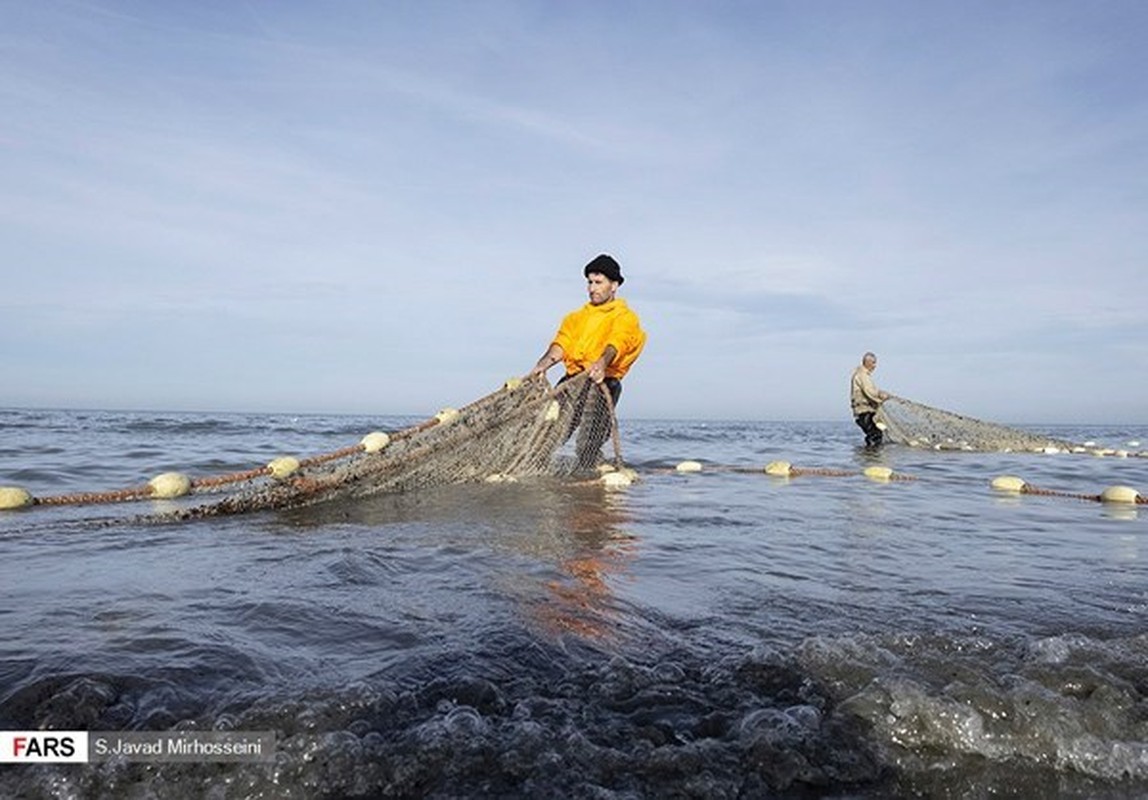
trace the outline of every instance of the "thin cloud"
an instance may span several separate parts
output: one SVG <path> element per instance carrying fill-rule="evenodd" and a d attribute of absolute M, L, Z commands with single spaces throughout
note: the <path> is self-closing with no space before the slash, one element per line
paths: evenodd
<path fill-rule="evenodd" d="M 1148 17 L 1138 6 L 1047 3 L 948 5 L 885 2 L 862 8 L 766 4 L 552 4 L 523 2 L 456 5 L 341 4 L 327 8 L 254 2 L 231 5 L 24 4 L 14 8 L 0 36 L 0 99 L 11 113 L 0 125 L 0 226 L 7 268 L 19 277 L 0 294 L 0 347 L 37 361 L 35 381 L 0 392 L 0 403 L 179 403 L 179 393 L 160 394 L 152 370 L 171 354 L 162 341 L 140 347 L 159 329 L 199 346 L 181 356 L 204 388 L 180 384 L 197 406 L 255 408 L 268 397 L 251 386 L 276 386 L 276 407 L 324 411 L 369 406 L 396 413 L 462 401 L 530 365 L 565 312 L 585 300 L 580 265 L 601 250 L 620 257 L 627 279 L 624 290 L 652 337 L 630 378 L 622 414 L 835 417 L 842 415 L 841 380 L 865 348 L 882 352 L 882 376 L 936 402 L 968 402 L 981 411 L 1021 412 L 1026 391 L 1047 417 L 1098 418 L 1148 406 L 1144 388 L 1110 382 L 1111 412 L 1096 386 L 1148 368 L 1140 299 L 1148 287 L 1148 91 L 1136 80 L 1148 58 L 1137 37 Z M 127 354 L 107 380 L 71 345 L 79 334 L 91 351 Z M 240 369 L 212 352 L 241 353 L 243 345 L 259 351 Z M 705 375 L 696 397 L 681 390 L 682 375 Z M 386 364 L 386 381 L 361 367 Z"/>

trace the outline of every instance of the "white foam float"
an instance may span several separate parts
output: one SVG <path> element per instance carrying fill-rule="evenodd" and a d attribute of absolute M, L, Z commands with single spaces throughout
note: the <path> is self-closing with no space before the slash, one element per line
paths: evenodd
<path fill-rule="evenodd" d="M 603 486 L 609 489 L 618 489 L 628 487 L 633 484 L 633 478 L 629 472 L 624 470 L 618 470 L 603 474 L 600 479 Z"/>
<path fill-rule="evenodd" d="M 1130 487 L 1117 485 L 1106 488 L 1100 495 L 1102 501 L 1108 503 L 1115 503 L 1134 504 L 1139 502 L 1141 496 L 1134 488 Z"/>
<path fill-rule="evenodd" d="M 285 479 L 295 472 L 300 468 L 300 462 L 295 458 L 291 456 L 282 456 L 274 459 L 266 465 L 274 479 L 280 480 Z"/>
<path fill-rule="evenodd" d="M 790 462 L 778 460 L 768 463 L 764 468 L 764 472 L 768 475 L 776 477 L 791 477 L 793 469 Z"/>
<path fill-rule="evenodd" d="M 560 404 L 556 401 L 552 400 L 548 406 L 543 418 L 547 422 L 553 422 L 558 420 L 560 416 Z"/>
<path fill-rule="evenodd" d="M 33 504 L 34 500 L 33 496 L 26 490 L 20 487 L 0 487 L 0 510 L 12 510 L 29 506 Z"/>
<path fill-rule="evenodd" d="M 190 479 L 184 474 L 177 472 L 166 472 L 152 478 L 148 483 L 153 497 L 161 499 L 169 499 L 185 495 L 190 491 L 191 485 Z"/>
<path fill-rule="evenodd" d="M 384 432 L 374 431 L 364 436 L 360 443 L 365 453 L 376 453 L 386 448 L 390 442 L 390 436 Z"/>
<path fill-rule="evenodd" d="M 893 475 L 893 470 L 885 466 L 873 465 L 866 467 L 863 471 L 863 475 L 869 479 L 878 482 L 889 482 Z"/>
<path fill-rule="evenodd" d="M 994 478 L 991 482 L 991 487 L 995 490 L 1012 494 L 1020 494 L 1025 490 L 1027 483 L 1021 478 L 1014 476 L 1005 475 Z"/>

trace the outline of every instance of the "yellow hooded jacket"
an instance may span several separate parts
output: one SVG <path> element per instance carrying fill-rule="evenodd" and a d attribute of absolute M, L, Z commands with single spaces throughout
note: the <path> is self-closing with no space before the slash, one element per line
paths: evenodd
<path fill-rule="evenodd" d="M 606 369 L 606 377 L 622 379 L 637 358 L 645 345 L 646 335 L 641 329 L 638 317 L 620 297 L 599 305 L 587 304 L 569 313 L 563 320 L 553 342 L 563 349 L 566 374 L 571 375 L 579 373 L 601 356 L 607 345 L 612 345 L 618 353 Z"/>

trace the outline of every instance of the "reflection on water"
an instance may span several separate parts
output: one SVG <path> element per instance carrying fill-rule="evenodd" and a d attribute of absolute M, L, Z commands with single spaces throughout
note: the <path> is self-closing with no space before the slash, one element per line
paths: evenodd
<path fill-rule="evenodd" d="M 625 579 L 628 564 L 636 557 L 639 544 L 638 536 L 626 531 L 625 525 L 630 521 L 622 495 L 591 486 L 568 494 L 569 505 L 546 520 L 558 530 L 542 532 L 545 537 L 567 542 L 570 550 L 557 555 L 557 569 L 561 575 L 544 583 L 549 592 L 545 601 L 535 603 L 530 611 L 541 628 L 552 636 L 562 633 L 570 633 L 605 643 L 619 636 L 613 584 Z"/>
<path fill-rule="evenodd" d="M 294 529 L 320 531 L 334 523 L 359 526 L 378 532 L 404 525 L 466 525 L 466 548 L 474 547 L 474 529 L 479 529 L 481 544 L 497 554 L 502 566 L 493 563 L 492 588 L 515 601 L 524 620 L 551 638 L 570 633 L 605 645 L 621 636 L 615 587 L 627 578 L 628 566 L 638 554 L 640 538 L 633 532 L 625 494 L 607 490 L 594 481 L 568 483 L 544 480 L 520 483 L 480 484 L 445 487 L 414 493 L 375 497 L 349 507 L 341 504 L 322 505 L 285 512 L 280 516 Z M 449 529 L 435 528 L 434 546 L 453 541 Z"/>

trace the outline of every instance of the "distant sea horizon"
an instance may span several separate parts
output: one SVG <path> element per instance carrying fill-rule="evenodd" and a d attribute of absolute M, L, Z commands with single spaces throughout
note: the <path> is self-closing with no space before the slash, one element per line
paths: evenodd
<path fill-rule="evenodd" d="M 75 412 L 84 413 L 111 413 L 231 415 L 247 415 L 309 417 L 374 417 L 427 419 L 443 406 L 438 406 L 432 411 L 414 412 L 392 411 L 357 411 L 218 409 L 123 407 L 32 405 L 0 405 L 0 410 L 15 411 Z M 618 409 L 618 421 L 650 422 L 835 424 L 843 423 L 854 425 L 852 416 L 847 409 L 839 417 L 781 417 L 654 415 L 629 415 L 623 406 Z M 1130 419 L 1109 420 L 1092 418 L 1075 420 L 1055 419 L 1041 419 L 1025 420 L 1001 418 L 966 413 L 958 409 L 944 409 L 966 417 L 1003 425 L 1011 425 L 1029 428 L 1040 426 L 1059 428 L 1087 426 L 1132 427 L 1148 425 L 1148 417 L 1140 420 Z"/>

